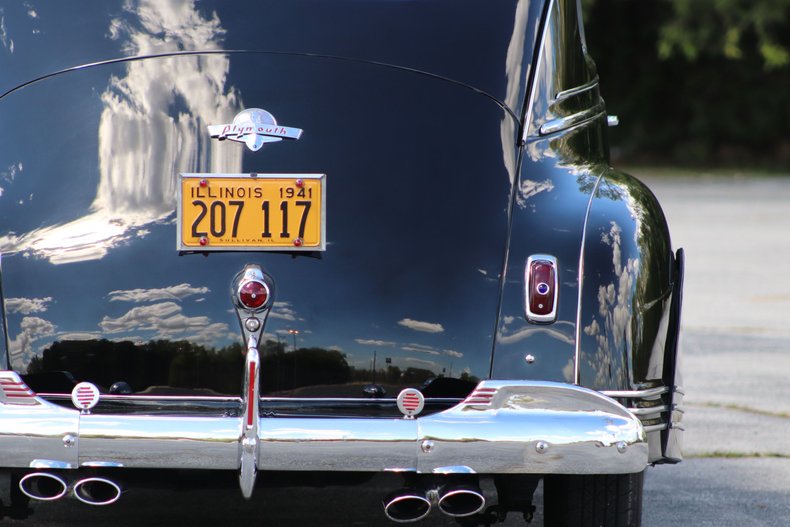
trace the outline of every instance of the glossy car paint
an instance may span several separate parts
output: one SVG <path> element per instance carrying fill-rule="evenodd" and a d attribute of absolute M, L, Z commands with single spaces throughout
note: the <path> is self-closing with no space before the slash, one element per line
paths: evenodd
<path fill-rule="evenodd" d="M 464 397 L 479 378 L 561 381 L 602 390 L 638 390 L 667 384 L 671 373 L 664 366 L 676 350 L 670 306 L 677 275 L 663 214 L 649 191 L 632 177 L 609 170 L 605 112 L 592 62 L 586 54 L 575 1 L 495 3 L 481 17 L 473 2 L 317 2 L 251 3 L 242 10 L 226 3 L 186 3 L 173 12 L 151 3 L 98 3 L 79 14 L 87 25 L 74 46 L 73 14 L 58 2 L 41 6 L 33 19 L 22 7 L 4 14 L 21 31 L 4 55 L 0 103 L 2 276 L 7 332 L 6 361 L 38 391 L 68 393 L 72 381 L 91 380 L 105 390 L 122 380 L 137 394 L 239 394 L 244 347 L 230 300 L 229 281 L 247 263 L 258 263 L 276 280 L 277 294 L 262 348 L 263 394 L 271 396 L 359 398 L 370 383 L 381 385 L 393 398 L 399 389 L 439 377 L 458 379 L 432 397 Z M 175 183 L 178 172 L 326 172 L 328 251 L 311 257 L 282 254 L 178 254 L 175 248 Z M 300 140 L 269 145 L 254 154 L 237 143 L 211 141 L 205 126 L 231 121 L 238 110 L 263 107 L 284 123 L 306 130 Z M 556 321 L 548 325 L 529 324 L 524 315 L 524 265 L 534 253 L 557 258 L 560 286 Z"/>

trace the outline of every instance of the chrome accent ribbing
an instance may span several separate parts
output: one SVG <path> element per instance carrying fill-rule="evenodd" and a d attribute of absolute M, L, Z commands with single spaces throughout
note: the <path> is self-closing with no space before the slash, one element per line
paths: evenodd
<path fill-rule="evenodd" d="M 661 423 L 663 424 L 652 425 L 646 426 L 644 427 L 645 433 L 649 433 L 659 431 L 667 430 L 670 426 L 666 423 Z"/>
<path fill-rule="evenodd" d="M 664 386 L 660 387 L 641 390 L 634 390 L 616 391 L 618 390 L 602 391 L 601 393 L 606 396 L 615 399 L 621 398 L 630 399 L 650 399 L 670 392 L 669 387 Z"/>
<path fill-rule="evenodd" d="M 669 412 L 669 405 L 662 405 L 657 407 L 637 408 L 629 408 L 629 411 L 633 414 L 643 419 L 651 416 L 658 417 L 660 413 Z"/>
<path fill-rule="evenodd" d="M 539 130 L 540 135 L 548 135 L 562 131 L 583 123 L 605 115 L 605 109 L 602 103 L 590 108 L 562 117 L 550 120 L 542 124 Z"/>
<path fill-rule="evenodd" d="M 594 89 L 598 87 L 599 83 L 599 78 L 600 77 L 596 76 L 588 82 L 584 84 L 558 92 L 555 97 L 555 100 L 558 101 L 569 98 Z"/>

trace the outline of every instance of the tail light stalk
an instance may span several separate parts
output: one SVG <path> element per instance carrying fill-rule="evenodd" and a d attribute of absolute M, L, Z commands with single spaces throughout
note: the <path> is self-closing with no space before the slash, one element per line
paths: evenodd
<path fill-rule="evenodd" d="M 247 342 L 242 399 L 243 418 L 241 424 L 239 451 L 239 482 L 243 496 L 248 499 L 252 496 L 256 481 L 259 451 L 259 411 L 260 389 L 260 357 L 258 348 L 267 318 L 274 301 L 274 280 L 264 272 L 259 265 L 249 264 L 234 277 L 231 286 L 231 295 L 246 343 Z"/>

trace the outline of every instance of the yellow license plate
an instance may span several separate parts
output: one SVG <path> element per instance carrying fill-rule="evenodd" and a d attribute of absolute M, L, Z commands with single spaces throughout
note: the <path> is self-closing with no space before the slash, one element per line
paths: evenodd
<path fill-rule="evenodd" d="M 242 250 L 259 251 L 323 251 L 325 247 L 325 174 L 180 174 L 178 206 L 178 249 L 182 251 Z"/>

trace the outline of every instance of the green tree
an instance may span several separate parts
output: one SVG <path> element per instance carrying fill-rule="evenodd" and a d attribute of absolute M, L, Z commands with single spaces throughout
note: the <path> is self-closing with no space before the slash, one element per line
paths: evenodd
<path fill-rule="evenodd" d="M 621 116 L 621 126 L 610 130 L 613 160 L 617 163 L 648 164 L 679 164 L 693 166 L 759 167 L 785 170 L 790 162 L 790 139 L 786 133 L 790 108 L 790 0 L 584 0 L 589 51 L 597 64 L 601 79 L 601 88 L 609 113 Z"/>
<path fill-rule="evenodd" d="M 691 62 L 704 55 L 720 55 L 733 60 L 741 60 L 754 53 L 761 58 L 765 69 L 769 70 L 787 67 L 790 63 L 790 52 L 788 46 L 788 21 L 790 17 L 790 0 L 671 0 L 672 17 L 662 25 L 658 45 L 659 57 L 667 58 L 679 53 Z"/>

